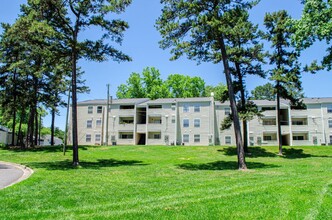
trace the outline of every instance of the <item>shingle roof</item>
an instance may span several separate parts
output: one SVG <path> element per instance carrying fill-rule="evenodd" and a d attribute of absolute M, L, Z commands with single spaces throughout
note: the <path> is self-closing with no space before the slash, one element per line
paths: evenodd
<path fill-rule="evenodd" d="M 315 104 L 328 103 L 332 103 L 332 97 L 314 97 L 312 98 L 305 98 L 303 99 L 304 103 L 309 104 Z"/>
<path fill-rule="evenodd" d="M 148 98 L 138 98 L 134 99 L 114 99 L 112 100 L 112 104 L 139 104 L 145 102 L 149 100 Z M 79 102 L 78 105 L 105 105 L 107 104 L 107 100 L 105 99 L 98 99 L 94 100 L 90 100 Z"/>
<path fill-rule="evenodd" d="M 148 101 L 147 104 L 160 104 L 167 103 L 184 102 L 206 102 L 211 101 L 211 98 L 209 97 L 197 97 L 193 98 L 164 98 L 153 100 Z"/>
<path fill-rule="evenodd" d="M 323 97 L 319 98 L 315 97 L 317 98 L 303 98 L 303 102 L 306 104 L 316 104 L 327 103 L 331 103 L 332 105 L 332 97 Z M 261 106 L 274 106 L 276 105 L 276 101 L 262 100 L 252 100 L 256 105 Z M 217 101 L 216 100 L 215 105 L 228 106 L 230 105 L 229 101 L 223 102 Z M 284 104 L 288 105 L 289 103 L 289 101 L 288 100 L 280 99 L 281 103 Z"/>
<path fill-rule="evenodd" d="M 112 100 L 112 104 L 136 104 L 140 106 L 145 106 L 148 104 L 161 104 L 165 103 L 186 102 L 207 102 L 211 100 L 211 98 L 209 97 L 197 97 L 195 98 L 164 98 L 153 100 L 148 99 L 150 98 L 145 98 L 123 99 L 116 99 Z M 332 103 L 332 97 L 324 97 L 320 98 L 304 98 L 303 101 L 306 104 L 315 104 L 328 103 Z M 78 103 L 79 106 L 86 105 L 106 105 L 108 100 L 104 99 L 97 99 L 95 100 L 89 100 L 83 101 Z M 256 105 L 261 106 L 275 106 L 277 101 L 262 100 L 252 100 Z M 215 100 L 215 105 L 224 106 L 230 106 L 229 101 L 224 102 L 216 101 Z M 281 103 L 288 105 L 289 101 L 281 99 Z"/>

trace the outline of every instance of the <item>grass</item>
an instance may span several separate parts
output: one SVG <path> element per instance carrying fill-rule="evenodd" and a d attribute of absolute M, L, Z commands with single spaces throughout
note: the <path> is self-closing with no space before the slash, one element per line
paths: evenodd
<path fill-rule="evenodd" d="M 332 219 L 332 148 L 328 146 L 304 147 L 284 147 L 284 157 L 277 156 L 277 147 L 251 147 L 252 156 L 246 158 L 249 171 L 237 171 L 235 148 L 227 147 L 149 146 L 113 146 L 111 147 L 80 147 L 81 168 L 74 169 L 71 165 L 71 151 L 64 157 L 59 147 L 50 147 L 28 151 L 20 151 L 0 148 L 0 160 L 24 164 L 34 169 L 35 173 L 25 181 L 0 191 L 0 219 L 143 219 Z"/>

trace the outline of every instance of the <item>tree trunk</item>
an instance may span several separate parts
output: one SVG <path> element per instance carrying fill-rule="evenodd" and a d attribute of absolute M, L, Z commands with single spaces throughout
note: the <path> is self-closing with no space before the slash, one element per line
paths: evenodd
<path fill-rule="evenodd" d="M 234 129 L 235 131 L 236 144 L 237 148 L 238 167 L 240 170 L 244 170 L 248 168 L 247 167 L 245 161 L 245 155 L 243 147 L 241 131 L 239 119 L 235 98 L 231 76 L 229 68 L 228 57 L 226 51 L 226 47 L 224 42 L 223 35 L 220 39 L 220 43 L 223 62 L 225 75 L 227 84 L 230 102 L 230 105 L 232 112 Z"/>
<path fill-rule="evenodd" d="M 25 117 L 25 110 L 22 110 L 21 115 L 20 121 L 19 124 L 18 136 L 17 141 L 17 145 L 20 145 L 22 149 L 25 147 L 23 141 L 22 125 L 23 121 Z"/>
<path fill-rule="evenodd" d="M 17 105 L 16 103 L 17 99 L 16 91 L 17 87 L 16 76 L 16 70 L 14 70 L 13 83 L 14 83 L 13 94 L 13 119 L 12 132 L 12 136 L 11 145 L 15 146 L 15 137 L 16 121 Z"/>
<path fill-rule="evenodd" d="M 280 107 L 280 95 L 278 90 L 279 88 L 279 81 L 277 81 L 277 93 L 276 91 L 277 95 L 277 123 L 278 139 L 279 151 L 278 155 L 283 155 L 282 148 L 282 138 L 281 127 L 281 123 L 280 112 L 281 114 Z"/>
<path fill-rule="evenodd" d="M 27 140 L 26 143 L 27 141 L 27 146 L 30 147 L 34 147 L 34 142 L 33 138 L 34 132 L 34 117 L 35 113 L 34 108 L 32 105 L 30 108 L 30 112 L 28 124 Z"/>
<path fill-rule="evenodd" d="M 52 116 L 51 123 L 51 146 L 54 146 L 54 134 L 55 124 L 54 126 L 55 120 L 55 110 L 53 107 L 51 111 Z"/>
<path fill-rule="evenodd" d="M 74 32 L 72 50 L 72 101 L 72 128 L 73 148 L 73 166 L 78 166 L 79 164 L 78 143 L 78 139 L 77 120 L 77 84 L 76 86 L 77 80 L 77 52 L 77 47 L 76 49 L 77 39 L 78 27 L 76 27 Z"/>
<path fill-rule="evenodd" d="M 35 140 L 34 141 L 34 145 L 38 145 L 38 132 L 39 128 L 38 123 L 39 119 L 38 121 L 38 113 L 36 110 L 35 117 L 35 129 L 34 134 Z"/>
<path fill-rule="evenodd" d="M 246 111 L 246 104 L 245 91 L 243 79 L 240 68 L 240 66 L 237 62 L 236 65 L 236 69 L 239 81 L 241 83 L 240 88 L 240 95 L 241 103 L 243 111 Z M 249 153 L 248 144 L 248 133 L 247 120 L 245 119 L 242 120 L 243 134 L 243 145 L 244 151 L 245 153 Z"/>

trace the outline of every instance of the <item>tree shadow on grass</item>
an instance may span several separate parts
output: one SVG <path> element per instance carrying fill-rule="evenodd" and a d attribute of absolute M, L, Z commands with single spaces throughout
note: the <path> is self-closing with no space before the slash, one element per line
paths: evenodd
<path fill-rule="evenodd" d="M 32 168 L 44 168 L 48 170 L 61 170 L 82 169 L 100 169 L 105 167 L 109 167 L 130 166 L 142 166 L 149 165 L 142 162 L 144 161 L 132 160 L 125 160 L 105 159 L 100 159 L 94 162 L 90 161 L 82 161 L 80 162 L 78 167 L 74 167 L 72 164 L 72 161 L 68 160 L 51 162 L 35 162 L 27 163 L 26 165 Z"/>
<path fill-rule="evenodd" d="M 182 169 L 195 171 L 196 170 L 237 170 L 238 168 L 238 163 L 235 161 L 217 161 L 213 162 L 200 164 L 186 163 L 177 165 L 178 168 Z M 271 168 L 279 167 L 279 166 L 272 164 L 267 164 L 255 162 L 246 162 L 248 168 L 250 169 L 254 169 Z"/>
<path fill-rule="evenodd" d="M 245 155 L 252 158 L 261 157 L 276 157 L 277 155 L 275 153 L 267 152 L 266 149 L 265 149 L 261 147 L 249 147 L 250 155 Z M 233 156 L 237 155 L 237 151 L 236 147 L 227 147 L 217 151 L 223 153 L 227 156 Z"/>
<path fill-rule="evenodd" d="M 283 147 L 283 155 L 280 157 L 277 153 L 269 152 L 264 148 L 260 147 L 249 147 L 249 150 L 250 154 L 245 156 L 250 158 L 265 157 L 279 157 L 287 159 L 296 159 L 314 157 L 329 157 L 331 156 L 323 155 L 315 155 L 304 153 L 304 150 L 300 148 L 296 149 L 294 148 Z M 236 147 L 230 147 L 222 149 L 217 151 L 223 153 L 227 156 L 233 156 L 237 155 L 237 151 Z M 278 150 L 277 148 L 276 146 L 276 150 Z"/>
<path fill-rule="evenodd" d="M 63 152 L 63 146 L 61 145 L 58 145 L 54 146 L 38 146 L 31 148 L 23 148 L 16 146 L 11 146 L 3 148 L 4 149 L 10 151 L 19 153 L 20 152 L 43 152 L 50 153 Z M 79 150 L 88 150 L 88 148 L 92 148 L 95 146 L 79 146 Z M 72 146 L 67 146 L 66 148 L 66 152 L 68 152 L 72 150 Z"/>

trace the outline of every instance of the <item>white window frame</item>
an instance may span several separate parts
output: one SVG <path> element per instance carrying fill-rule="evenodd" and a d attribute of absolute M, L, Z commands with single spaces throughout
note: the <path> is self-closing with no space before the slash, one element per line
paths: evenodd
<path fill-rule="evenodd" d="M 188 134 L 183 134 L 183 137 L 182 142 L 185 143 L 189 143 L 190 137 L 190 135 Z"/>
<path fill-rule="evenodd" d="M 93 106 L 88 106 L 88 114 L 93 114 Z"/>
<path fill-rule="evenodd" d="M 187 119 L 183 119 L 183 126 L 184 128 L 188 128 L 190 126 L 190 122 L 189 119 L 185 118 Z M 185 123 L 186 122 L 188 123 Z"/>
<path fill-rule="evenodd" d="M 332 119 L 329 119 L 328 122 L 328 127 L 331 128 L 332 128 Z"/>
<path fill-rule="evenodd" d="M 130 133 L 124 133 L 126 132 L 122 133 L 119 133 L 119 139 L 132 140 L 134 136 L 133 133 L 129 132 Z M 126 138 L 123 138 L 123 136 L 126 136 Z"/>
<path fill-rule="evenodd" d="M 195 134 L 194 137 L 194 143 L 200 143 L 200 134 Z"/>
<path fill-rule="evenodd" d="M 86 134 L 86 142 L 89 143 L 91 142 L 91 134 Z"/>
<path fill-rule="evenodd" d="M 231 109 L 227 107 L 227 108 L 224 109 L 226 117 L 227 116 L 231 114 Z"/>
<path fill-rule="evenodd" d="M 186 113 L 190 112 L 190 106 L 188 104 L 184 104 L 183 107 L 183 112 Z"/>
<path fill-rule="evenodd" d="M 103 107 L 101 106 L 97 106 L 97 114 L 101 114 L 103 109 Z"/>
<path fill-rule="evenodd" d="M 86 124 L 86 128 L 92 128 L 92 126 L 93 120 L 87 120 Z"/>
<path fill-rule="evenodd" d="M 327 107 L 327 113 L 332 113 L 332 104 L 328 104 Z"/>
<path fill-rule="evenodd" d="M 232 137 L 230 136 L 225 136 L 225 144 L 232 144 Z"/>
<path fill-rule="evenodd" d="M 96 127 L 101 127 L 102 123 L 102 120 L 101 119 L 97 119 L 96 122 Z"/>
<path fill-rule="evenodd" d="M 95 134 L 95 142 L 100 142 L 101 140 L 101 134 Z"/>
<path fill-rule="evenodd" d="M 200 128 L 201 120 L 199 119 L 194 119 L 194 127 L 196 128 Z"/>
<path fill-rule="evenodd" d="M 198 104 L 194 105 L 194 112 L 200 112 L 200 106 L 201 105 Z"/>

